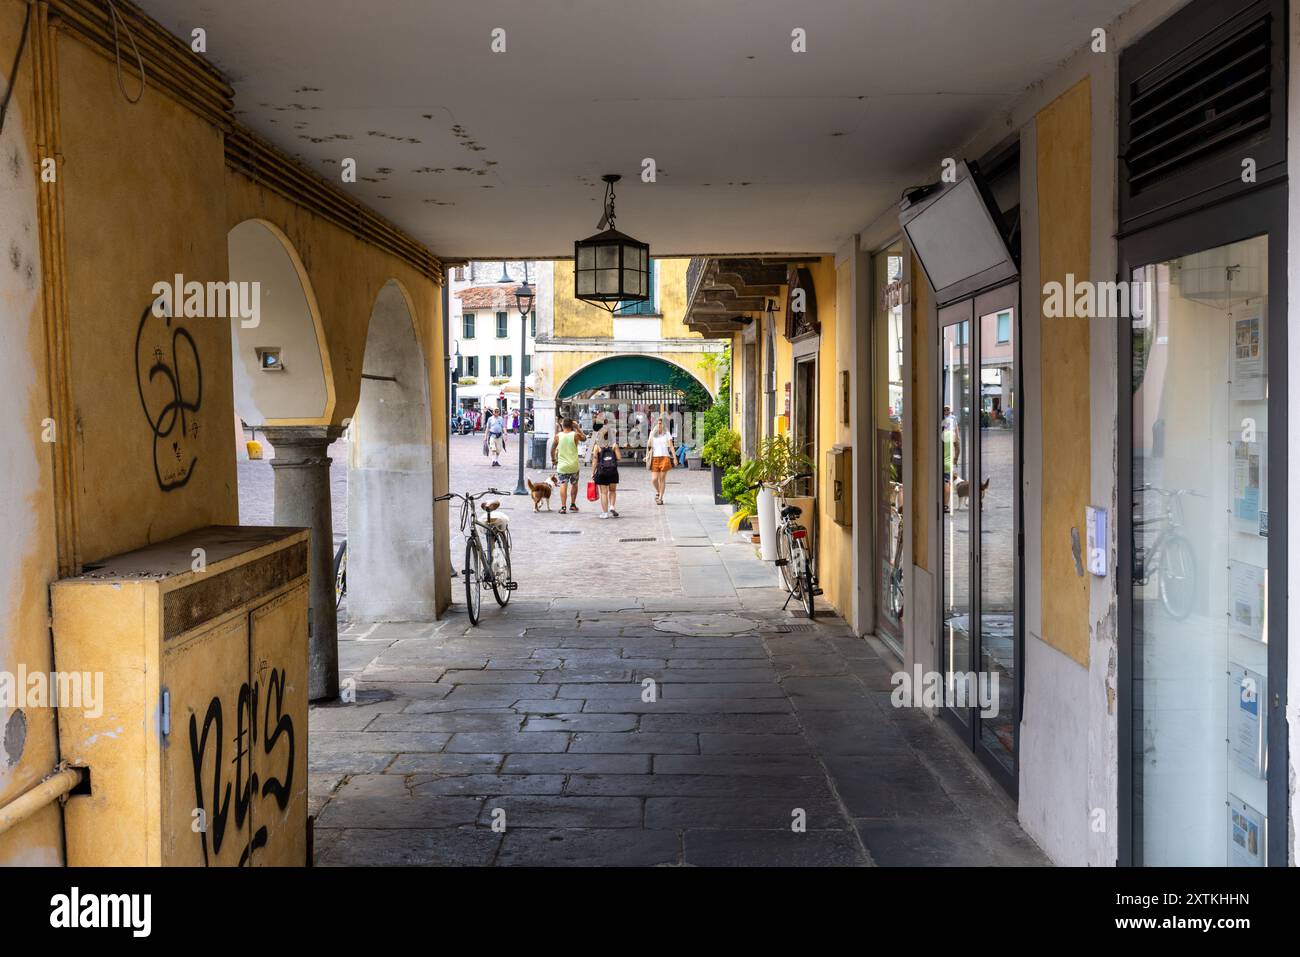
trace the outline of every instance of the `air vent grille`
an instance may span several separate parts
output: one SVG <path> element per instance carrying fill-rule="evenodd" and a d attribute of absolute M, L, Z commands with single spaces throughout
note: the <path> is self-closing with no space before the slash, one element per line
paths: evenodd
<path fill-rule="evenodd" d="M 1125 156 L 1130 194 L 1137 195 L 1203 161 L 1269 132 L 1272 112 L 1272 15 L 1267 13 L 1172 70 L 1156 71 L 1134 81 L 1130 87 L 1128 138 Z"/>

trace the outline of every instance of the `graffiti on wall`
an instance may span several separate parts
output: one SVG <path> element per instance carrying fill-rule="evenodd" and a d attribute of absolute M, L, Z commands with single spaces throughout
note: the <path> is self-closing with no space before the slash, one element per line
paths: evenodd
<path fill-rule="evenodd" d="M 185 487 L 197 466 L 197 447 L 200 428 L 197 415 L 202 401 L 202 371 L 198 348 L 192 335 L 173 316 L 157 316 L 152 302 L 142 313 L 137 332 L 135 353 L 137 386 L 143 411 L 153 433 L 153 468 L 159 488 L 166 492 Z"/>
<path fill-rule="evenodd" d="M 234 755 L 226 755 L 226 716 L 221 696 L 214 696 L 209 703 L 200 726 L 198 714 L 190 714 L 189 738 L 194 777 L 195 806 L 202 814 L 204 825 L 198 832 L 205 866 L 220 855 L 231 830 L 245 841 L 238 860 L 239 867 L 249 865 L 255 852 L 268 844 L 271 836 L 266 821 L 252 811 L 259 798 L 269 798 L 283 813 L 291 800 L 296 753 L 295 729 L 291 714 L 286 713 L 286 672 L 272 667 L 267 675 L 264 668 L 256 683 L 242 683 L 237 696 L 234 731 L 229 740 Z"/>

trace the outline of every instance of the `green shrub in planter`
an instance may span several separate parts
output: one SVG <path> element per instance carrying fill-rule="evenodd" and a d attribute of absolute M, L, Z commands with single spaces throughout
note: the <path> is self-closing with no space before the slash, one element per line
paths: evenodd
<path fill-rule="evenodd" d="M 739 465 L 741 457 L 741 436 L 736 432 L 728 428 L 724 428 L 717 431 L 704 445 L 702 451 L 702 458 L 705 463 L 727 470 Z"/>

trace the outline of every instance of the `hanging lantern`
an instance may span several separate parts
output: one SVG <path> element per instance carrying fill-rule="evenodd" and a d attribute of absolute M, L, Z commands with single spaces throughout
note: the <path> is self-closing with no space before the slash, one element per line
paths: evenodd
<path fill-rule="evenodd" d="M 614 184 L 622 178 L 616 174 L 608 174 L 602 177 L 606 184 L 605 209 L 598 227 L 605 231 L 575 243 L 575 298 L 602 307 L 613 313 L 624 303 L 630 304 L 647 301 L 650 297 L 649 282 L 649 246 L 615 230 Z"/>

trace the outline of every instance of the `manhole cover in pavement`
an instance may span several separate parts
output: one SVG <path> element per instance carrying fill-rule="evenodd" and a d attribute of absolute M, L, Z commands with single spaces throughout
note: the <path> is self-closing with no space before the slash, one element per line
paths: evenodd
<path fill-rule="evenodd" d="M 687 636 L 730 635 L 740 634 L 754 630 L 757 625 L 755 621 L 732 614 L 718 613 L 720 614 L 679 614 L 657 619 L 654 626 L 656 630 Z"/>

